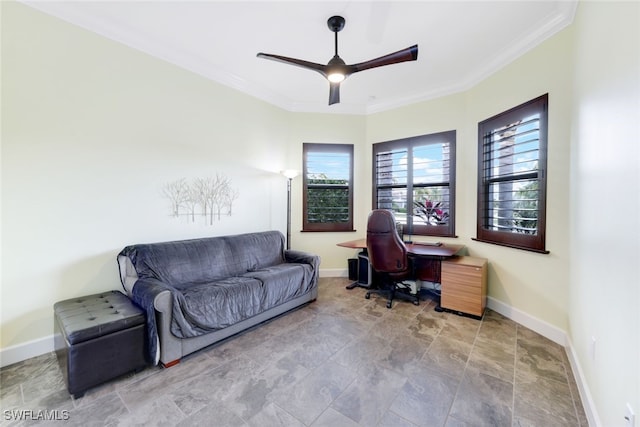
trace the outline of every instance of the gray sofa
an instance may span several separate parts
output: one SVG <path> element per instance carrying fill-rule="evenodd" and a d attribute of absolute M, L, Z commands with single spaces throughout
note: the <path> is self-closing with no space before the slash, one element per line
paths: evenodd
<path fill-rule="evenodd" d="M 122 284 L 129 297 L 146 311 L 149 363 L 162 363 L 166 368 L 176 363 L 184 356 L 313 300 L 317 297 L 318 272 L 320 260 L 318 256 L 295 250 L 286 250 L 282 233 L 274 231 L 178 241 L 126 246 L 117 256 Z"/>

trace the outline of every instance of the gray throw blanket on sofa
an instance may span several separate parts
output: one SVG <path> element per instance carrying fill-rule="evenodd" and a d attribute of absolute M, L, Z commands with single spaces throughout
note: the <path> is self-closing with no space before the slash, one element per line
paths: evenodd
<path fill-rule="evenodd" d="M 170 291 L 173 303 L 171 333 L 177 337 L 184 338 L 194 337 L 232 325 L 306 293 L 316 284 L 317 265 L 309 264 L 305 254 L 295 251 L 285 251 L 282 233 L 272 231 L 267 232 L 162 243 L 135 245 L 124 248 L 120 254 L 129 258 L 139 276 L 130 294 L 134 302 L 146 310 L 150 360 L 155 361 L 157 350 L 157 328 L 155 322 L 154 298 L 161 292 Z"/>

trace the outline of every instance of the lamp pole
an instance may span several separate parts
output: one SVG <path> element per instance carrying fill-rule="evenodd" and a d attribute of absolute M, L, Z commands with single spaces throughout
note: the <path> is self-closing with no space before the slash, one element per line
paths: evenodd
<path fill-rule="evenodd" d="M 281 172 L 287 179 L 287 223 L 286 246 L 286 250 L 291 248 L 290 240 L 291 242 L 291 191 L 292 181 L 298 174 L 298 172 L 294 170 L 286 170 Z"/>

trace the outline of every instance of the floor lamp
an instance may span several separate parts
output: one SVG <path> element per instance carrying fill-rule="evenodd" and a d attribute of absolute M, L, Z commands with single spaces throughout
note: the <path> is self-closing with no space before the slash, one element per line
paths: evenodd
<path fill-rule="evenodd" d="M 291 188 L 292 180 L 298 175 L 298 171 L 294 170 L 286 170 L 281 172 L 287 179 L 287 224 L 286 247 L 288 249 L 290 249 L 291 232 Z"/>

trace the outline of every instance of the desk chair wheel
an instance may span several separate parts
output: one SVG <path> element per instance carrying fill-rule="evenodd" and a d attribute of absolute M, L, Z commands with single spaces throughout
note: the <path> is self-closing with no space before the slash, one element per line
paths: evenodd
<path fill-rule="evenodd" d="M 367 292 L 365 295 L 365 299 L 370 299 L 370 292 Z"/>

